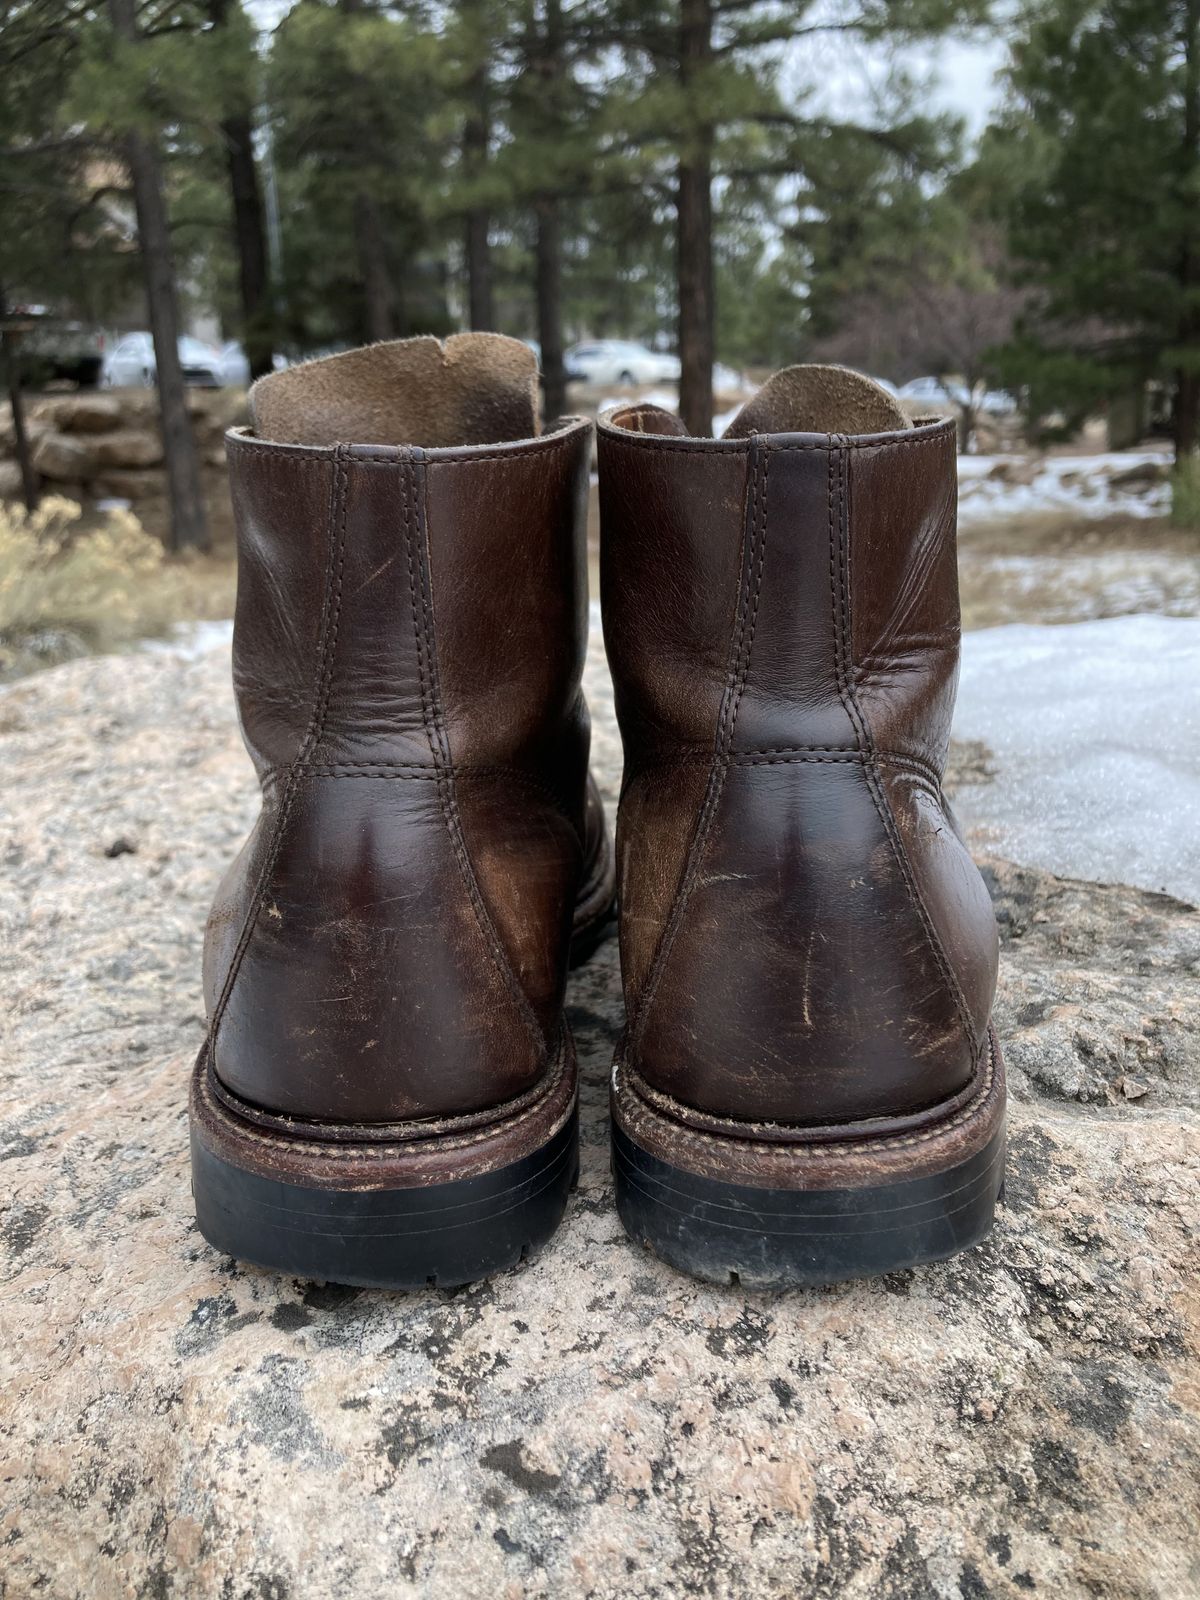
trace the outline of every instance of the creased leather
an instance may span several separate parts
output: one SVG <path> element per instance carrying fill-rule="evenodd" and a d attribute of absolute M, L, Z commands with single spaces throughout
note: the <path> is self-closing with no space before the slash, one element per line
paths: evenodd
<path fill-rule="evenodd" d="M 580 686 L 587 627 L 585 512 L 590 426 L 578 422 L 547 438 L 493 447 L 434 450 L 388 446 L 297 449 L 231 436 L 229 455 L 238 525 L 240 594 L 235 629 L 236 689 L 244 736 L 264 784 L 263 814 L 216 896 L 206 941 L 205 979 L 216 1078 L 232 1093 L 277 1115 L 368 1124 L 453 1115 L 496 1107 L 540 1082 L 559 1047 L 568 943 L 577 895 L 604 887 L 603 810 L 587 805 L 588 720 Z"/>
<path fill-rule="evenodd" d="M 909 1115 L 954 1099 L 979 1070 L 995 983 L 997 938 L 987 894 L 940 794 L 959 655 L 953 426 L 932 424 L 885 436 L 758 435 L 735 441 L 680 440 L 621 429 L 621 415 L 599 429 L 605 627 L 627 760 L 618 830 L 622 956 L 629 1024 L 623 1050 L 628 1066 L 651 1088 L 709 1115 L 806 1127 Z"/>

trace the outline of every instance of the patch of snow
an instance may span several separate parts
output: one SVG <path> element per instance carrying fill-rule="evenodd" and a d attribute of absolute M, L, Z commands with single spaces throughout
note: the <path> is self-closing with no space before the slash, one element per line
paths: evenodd
<path fill-rule="evenodd" d="M 195 660 L 212 651 L 219 649 L 229 649 L 232 641 L 233 623 L 231 619 L 198 621 L 176 624 L 165 638 L 144 640 L 140 648 L 151 653 L 167 653 L 180 656 L 187 660 Z"/>
<path fill-rule="evenodd" d="M 1169 484 L 1163 483 L 1147 489 L 1114 487 L 1111 478 L 1137 466 L 1164 463 L 1162 451 L 1133 451 L 1081 456 L 1046 457 L 1030 483 L 1009 482 L 989 475 L 998 468 L 1009 467 L 1019 472 L 1029 459 L 1021 456 L 965 456 L 959 458 L 959 525 L 997 521 L 1049 511 L 1071 511 L 1090 519 L 1114 515 L 1150 518 L 1167 514 L 1170 501 Z"/>
<path fill-rule="evenodd" d="M 978 840 L 1011 860 L 1064 875 L 1164 891 L 1200 904 L 1200 619 L 1138 615 L 1058 626 L 1016 624 L 963 635 L 961 682 L 954 731 L 957 738 L 983 741 L 995 758 L 995 780 L 962 787 L 954 803 L 962 821 Z"/>

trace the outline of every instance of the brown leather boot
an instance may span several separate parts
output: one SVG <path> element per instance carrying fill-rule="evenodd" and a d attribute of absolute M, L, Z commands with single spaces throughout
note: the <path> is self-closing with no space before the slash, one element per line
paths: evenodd
<path fill-rule="evenodd" d="M 561 1007 L 569 952 L 595 944 L 611 911 L 614 871 L 599 798 L 588 776 L 589 721 L 580 686 L 587 627 L 585 527 L 591 424 L 577 418 L 536 439 L 536 369 L 526 347 L 492 334 L 374 346 L 266 377 L 252 391 L 253 428 L 228 438 L 240 556 L 233 673 L 244 735 L 264 788 L 262 816 L 219 889 L 205 940 L 205 985 L 211 1025 L 191 1089 L 193 1187 L 201 1232 L 222 1251 L 297 1275 L 388 1287 L 465 1282 L 516 1262 L 547 1239 L 560 1219 L 577 1169 L 575 1056 Z"/>
<path fill-rule="evenodd" d="M 628 1232 L 671 1263 L 708 1279 L 769 1284 L 821 1283 L 948 1256 L 988 1232 L 1003 1169 L 1003 1064 L 990 1025 L 998 946 L 989 895 L 960 838 L 941 788 L 959 661 L 954 424 L 911 424 L 882 388 L 838 368 L 795 368 L 777 375 L 742 411 L 723 440 L 688 439 L 676 417 L 648 406 L 621 411 L 600 428 L 603 613 L 626 761 L 618 827 L 621 960 L 629 1020 L 612 1079 L 617 1206 Z"/>

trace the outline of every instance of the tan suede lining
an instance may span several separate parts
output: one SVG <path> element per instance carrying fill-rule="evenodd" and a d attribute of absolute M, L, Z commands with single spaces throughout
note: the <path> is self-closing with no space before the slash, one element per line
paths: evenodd
<path fill-rule="evenodd" d="M 844 367 L 823 365 L 801 365 L 787 368 L 774 375 L 738 413 L 724 436 L 730 438 L 745 438 L 755 433 L 814 432 L 860 435 L 911 428 L 911 423 L 897 402 L 874 380 Z"/>
<path fill-rule="evenodd" d="M 306 363 L 260 379 L 250 390 L 249 405 L 255 435 L 277 443 L 320 445 L 343 444 L 416 445 L 431 448 L 486 444 L 530 438 L 538 433 L 537 363 L 528 345 L 492 332 L 452 335 L 443 343 L 431 337 L 377 344 Z"/>
<path fill-rule="evenodd" d="M 848 368 L 828 365 L 798 365 L 777 372 L 739 412 L 723 436 L 728 439 L 743 439 L 755 434 L 808 433 L 863 435 L 909 429 L 914 425 L 896 400 L 875 381 Z M 609 419 L 614 426 L 636 432 L 685 437 L 687 430 L 677 416 L 656 406 L 634 404 L 614 412 Z"/>

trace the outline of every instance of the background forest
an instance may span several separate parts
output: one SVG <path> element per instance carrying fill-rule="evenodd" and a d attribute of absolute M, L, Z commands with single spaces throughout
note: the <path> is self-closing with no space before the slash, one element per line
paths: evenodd
<path fill-rule="evenodd" d="M 1116 402 L 1155 412 L 1176 441 L 1179 504 L 1186 502 L 1200 427 L 1200 0 L 616 0 L 465 0 L 456 6 L 362 0 L 5 0 L 0 7 L 0 290 L 10 308 L 35 303 L 108 328 L 186 326 L 199 308 L 214 314 L 223 336 L 242 340 L 253 370 L 349 343 L 459 328 L 494 329 L 539 340 L 548 414 L 567 409 L 563 348 L 577 337 L 620 336 L 679 351 L 681 414 L 695 433 L 712 425 L 714 361 L 755 370 L 807 359 L 839 360 L 900 382 L 919 373 L 955 376 L 969 395 L 990 383 L 1017 394 L 1032 434 L 1063 431 Z M 1003 94 L 979 138 L 931 104 L 923 71 L 945 41 L 987 31 L 1004 40 Z M 869 51 L 871 73 L 844 78 L 838 63 L 853 50 Z M 168 434 L 170 372 L 159 371 Z"/>

